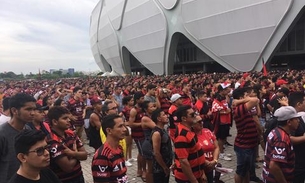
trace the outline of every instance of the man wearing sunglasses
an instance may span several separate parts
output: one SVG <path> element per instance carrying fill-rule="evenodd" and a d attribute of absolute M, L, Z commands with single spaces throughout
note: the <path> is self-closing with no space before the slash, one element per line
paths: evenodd
<path fill-rule="evenodd" d="M 191 130 L 193 123 L 195 119 L 195 111 L 188 105 L 183 105 L 177 109 L 176 113 L 178 118 L 181 122 L 177 126 L 174 142 L 175 152 L 175 163 L 176 167 L 174 171 L 176 183 L 200 183 L 207 182 L 207 178 L 204 171 L 205 161 L 204 152 L 201 146 L 198 141 L 196 134 Z"/>
<path fill-rule="evenodd" d="M 48 150 L 47 142 L 45 140 L 46 135 L 42 131 L 34 130 L 24 130 L 15 137 L 15 151 L 17 155 L 17 158 L 20 162 L 20 166 L 18 170 L 12 177 L 8 183 L 22 183 L 26 182 L 29 183 L 33 182 L 54 183 L 60 183 L 60 181 L 57 177 L 51 170 L 47 168 L 50 163 L 50 158 Z"/>

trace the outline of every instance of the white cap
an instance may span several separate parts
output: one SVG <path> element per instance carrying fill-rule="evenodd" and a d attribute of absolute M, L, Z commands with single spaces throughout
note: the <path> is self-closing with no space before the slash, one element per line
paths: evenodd
<path fill-rule="evenodd" d="M 173 94 L 170 99 L 172 103 L 176 101 L 177 100 L 182 97 L 180 94 L 176 93 L 177 94 Z"/>
<path fill-rule="evenodd" d="M 231 84 L 226 82 L 220 84 L 223 89 L 225 89 L 229 87 L 230 87 Z"/>
<path fill-rule="evenodd" d="M 40 91 L 35 94 L 34 97 L 37 101 L 39 97 L 39 96 L 44 92 L 40 90 Z"/>
<path fill-rule="evenodd" d="M 284 121 L 288 120 L 302 116 L 302 114 L 296 112 L 296 110 L 291 106 L 283 106 L 281 107 L 274 112 L 274 116 L 278 118 L 276 119 L 279 121 Z"/>

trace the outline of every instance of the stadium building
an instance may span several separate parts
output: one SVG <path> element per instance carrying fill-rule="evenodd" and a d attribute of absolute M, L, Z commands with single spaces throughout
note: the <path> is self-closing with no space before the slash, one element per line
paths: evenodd
<path fill-rule="evenodd" d="M 219 0 L 215 1 L 205 0 L 100 0 L 92 12 L 90 28 L 90 42 L 93 55 L 96 62 L 103 72 L 111 72 L 111 74 L 132 74 L 136 73 L 157 75 L 202 72 L 230 72 L 260 71 L 264 60 L 268 69 L 276 68 L 285 69 L 305 69 L 305 0 Z"/>

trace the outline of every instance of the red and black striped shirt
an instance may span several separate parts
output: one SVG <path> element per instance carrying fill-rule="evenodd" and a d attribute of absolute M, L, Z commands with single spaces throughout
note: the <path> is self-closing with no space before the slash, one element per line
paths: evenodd
<path fill-rule="evenodd" d="M 188 159 L 192 171 L 195 177 L 198 179 L 201 177 L 204 171 L 204 167 L 205 159 L 204 152 L 201 146 L 198 141 L 198 139 L 195 133 L 185 126 L 183 124 L 179 123 L 177 126 L 177 132 L 176 136 L 174 140 L 175 154 L 175 163 L 177 168 L 175 170 L 175 177 L 176 181 L 182 181 L 187 182 L 189 181 L 186 175 L 183 173 L 181 165 L 179 159 Z"/>
<path fill-rule="evenodd" d="M 132 128 L 131 127 L 132 134 L 133 135 L 131 135 L 134 140 L 140 140 L 144 139 L 144 134 L 143 130 L 141 126 L 138 127 Z M 141 123 L 141 120 L 144 115 L 144 113 L 141 108 L 135 107 L 135 108 L 137 112 L 137 113 L 134 123 Z"/>
<path fill-rule="evenodd" d="M 264 162 L 263 173 L 263 178 L 266 182 L 275 183 L 277 182 L 274 177 L 270 171 L 269 166 L 271 161 L 277 162 L 287 182 L 293 182 L 294 174 L 295 154 L 293 150 L 293 147 L 291 143 L 289 134 L 285 131 L 279 127 L 277 127 L 270 132 L 267 138 Z"/>
<path fill-rule="evenodd" d="M 124 116 L 126 121 L 129 121 L 130 113 L 130 112 L 132 108 L 131 108 L 128 106 L 124 106 L 123 110 L 122 111 L 122 112 Z"/>
<path fill-rule="evenodd" d="M 176 129 L 176 126 L 179 124 L 180 120 L 175 113 L 178 107 L 174 105 L 171 105 L 168 112 L 169 112 L 169 129 L 168 127 L 170 137 L 173 142 L 175 138 Z"/>
<path fill-rule="evenodd" d="M 107 142 L 103 145 L 96 151 L 92 160 L 92 165 L 91 167 L 93 179 L 95 183 L 101 183 L 105 182 L 114 183 L 126 183 L 128 179 L 126 174 L 127 170 L 125 163 L 123 151 L 121 146 L 120 146 L 116 149 L 111 148 Z"/>
<path fill-rule="evenodd" d="M 169 110 L 169 109 L 171 105 L 171 104 L 168 98 L 166 97 L 162 97 L 164 98 L 159 98 L 160 103 L 162 111 L 163 110 L 167 115 Z"/>
<path fill-rule="evenodd" d="M 237 134 L 235 140 L 235 145 L 241 148 L 249 148 L 247 149 L 254 148 L 258 143 L 258 134 L 256 125 L 252 115 L 251 113 L 252 112 L 247 110 L 245 104 L 242 104 L 235 107 L 233 117 L 234 119 L 236 124 Z"/>
<path fill-rule="evenodd" d="M 79 100 L 74 100 L 76 99 L 72 98 L 68 101 L 68 105 L 67 107 L 70 111 L 72 115 L 76 117 L 78 119 L 75 121 L 73 121 L 73 125 L 76 126 L 82 126 L 84 125 L 83 110 L 85 109 L 85 105 L 83 101 Z"/>
<path fill-rule="evenodd" d="M 57 135 L 55 131 L 52 130 L 47 140 L 48 140 L 48 144 L 50 145 L 50 156 L 51 160 L 50 167 L 54 173 L 58 176 L 59 179 L 63 182 L 76 179 L 83 175 L 82 169 L 81 166 L 80 161 L 77 160 L 77 164 L 74 166 L 72 171 L 68 173 L 62 170 L 58 164 L 55 161 L 65 156 L 67 156 L 64 152 L 65 148 L 63 144 L 68 147 L 68 148 L 73 149 L 74 142 L 76 142 L 77 148 L 81 148 L 83 145 L 78 136 L 74 134 L 74 132 L 70 130 L 66 130 L 65 132 L 65 136 L 64 138 Z"/>

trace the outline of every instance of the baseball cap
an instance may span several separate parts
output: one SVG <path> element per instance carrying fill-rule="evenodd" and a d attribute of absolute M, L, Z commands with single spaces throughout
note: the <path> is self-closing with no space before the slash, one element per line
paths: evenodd
<path fill-rule="evenodd" d="M 283 93 L 287 96 L 289 95 L 289 89 L 284 87 L 281 88 L 280 89 L 279 87 L 278 92 L 282 92 Z"/>
<path fill-rule="evenodd" d="M 176 101 L 177 100 L 182 97 L 180 94 L 176 93 L 177 94 L 173 94 L 170 99 L 170 100 L 172 103 Z"/>
<path fill-rule="evenodd" d="M 102 100 L 101 100 L 97 97 L 93 97 L 90 101 L 91 105 L 98 104 L 98 103 L 102 104 Z"/>
<path fill-rule="evenodd" d="M 231 84 L 226 82 L 222 83 L 218 86 L 219 91 L 220 90 L 223 90 L 231 86 Z"/>
<path fill-rule="evenodd" d="M 43 106 L 37 103 L 36 104 L 36 110 L 41 111 L 45 111 L 49 109 L 49 106 Z"/>
<path fill-rule="evenodd" d="M 283 106 L 281 107 L 275 111 L 274 116 L 277 117 L 278 122 L 279 121 L 285 121 L 293 118 L 297 118 L 303 115 L 301 113 L 297 113 L 295 109 L 291 106 Z"/>
<path fill-rule="evenodd" d="M 288 84 L 288 82 L 287 81 L 283 79 L 280 79 L 276 81 L 276 85 L 279 86 L 283 85 L 284 84 Z"/>
<path fill-rule="evenodd" d="M 245 80 L 250 74 L 246 72 L 245 73 L 244 72 L 242 76 Z"/>

